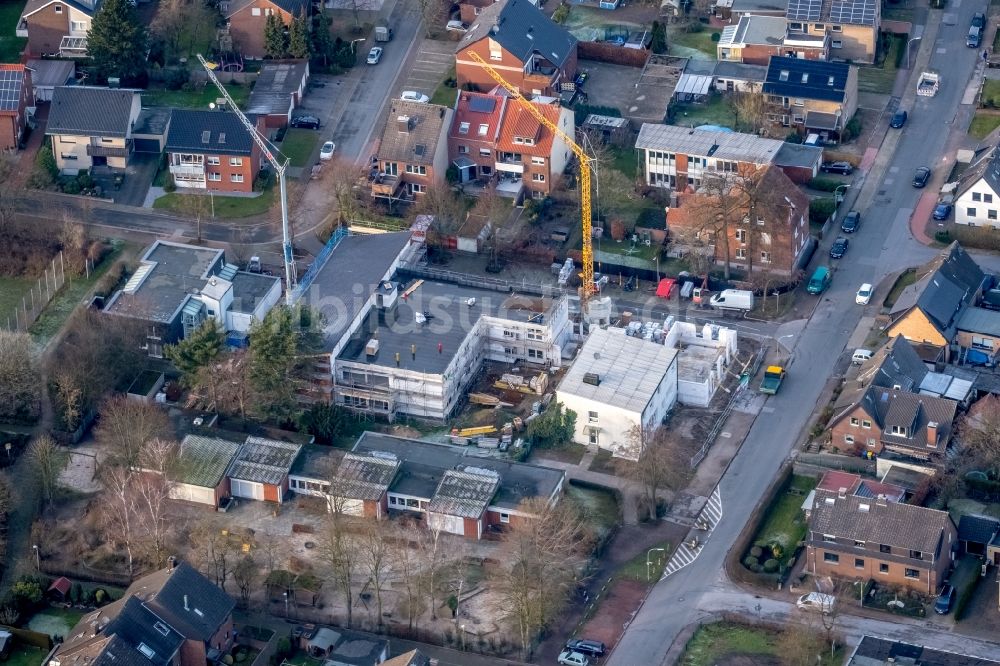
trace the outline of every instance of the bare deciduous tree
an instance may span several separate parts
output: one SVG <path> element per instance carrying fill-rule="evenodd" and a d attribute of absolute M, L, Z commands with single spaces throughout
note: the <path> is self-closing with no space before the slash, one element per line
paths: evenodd
<path fill-rule="evenodd" d="M 109 445 L 109 456 L 112 462 L 133 469 L 137 468 L 143 445 L 169 429 L 169 421 L 166 412 L 157 405 L 144 401 L 130 400 L 121 395 L 110 397 L 102 406 L 96 435 Z"/>
<path fill-rule="evenodd" d="M 259 579 L 259 570 L 258 565 L 250 553 L 242 557 L 232 569 L 232 577 L 237 586 L 239 592 L 241 603 L 244 608 L 248 608 L 251 594 Z"/>
<path fill-rule="evenodd" d="M 173 484 L 170 479 L 177 468 L 177 443 L 155 438 L 144 444 L 140 452 L 139 464 L 142 469 L 153 471 L 135 474 L 132 481 L 132 489 L 139 527 L 140 546 L 155 567 L 160 568 L 166 564 L 169 537 L 173 528 L 173 517 L 171 512 L 170 497 Z"/>
<path fill-rule="evenodd" d="M 57 486 L 59 476 L 65 466 L 68 459 L 66 452 L 47 434 L 41 434 L 34 438 L 28 448 L 27 455 L 34 475 L 41 491 L 43 503 L 47 505 L 51 503 Z"/>
<path fill-rule="evenodd" d="M 737 125 L 741 125 L 751 132 L 757 133 L 767 128 L 767 115 L 769 107 L 766 96 L 762 90 L 762 84 L 754 82 L 748 82 L 743 89 L 728 94 L 729 101 L 734 113 Z"/>
<path fill-rule="evenodd" d="M 363 523 L 358 539 L 360 550 L 362 566 L 374 591 L 376 602 L 377 625 L 381 627 L 383 623 L 382 604 L 382 591 L 385 584 L 392 572 L 393 559 L 391 555 L 392 548 L 389 541 L 388 523 L 375 520 L 368 520 Z"/>
<path fill-rule="evenodd" d="M 989 470 L 995 475 L 1000 474 L 1000 396 L 989 395 L 976 402 L 963 419 L 959 430 L 962 443 L 969 447 L 971 453 L 981 466 Z"/>
<path fill-rule="evenodd" d="M 418 543 L 412 541 L 413 531 L 396 524 L 392 528 L 392 537 L 395 544 L 391 552 L 393 561 L 392 567 L 402 584 L 405 594 L 405 606 L 408 624 L 408 628 L 413 629 L 415 623 L 423 609 L 422 598 L 420 594 L 421 561 Z"/>
<path fill-rule="evenodd" d="M 556 616 L 567 599 L 577 580 L 593 538 L 592 532 L 583 520 L 577 506 L 566 499 L 552 507 L 543 497 L 522 502 L 517 513 L 533 517 L 518 521 L 505 535 L 497 558 L 502 564 L 497 568 L 494 578 L 502 613 L 515 627 L 521 642 L 523 659 L 529 658 L 535 638 Z"/>
<path fill-rule="evenodd" d="M 99 478 L 104 490 L 101 507 L 106 539 L 125 551 L 128 576 L 133 576 L 135 569 L 135 543 L 138 526 L 137 508 L 132 487 L 133 477 L 136 473 L 130 467 L 114 464 L 104 464 L 99 470 Z"/>
<path fill-rule="evenodd" d="M 35 420 L 39 412 L 39 399 L 41 387 L 41 377 L 36 361 L 30 336 L 25 333 L 0 330 L 0 420 L 13 421 Z"/>
<path fill-rule="evenodd" d="M 824 638 L 814 625 L 789 621 L 779 636 L 777 644 L 777 651 L 784 666 L 814 666 L 819 663 L 824 647 Z"/>
<path fill-rule="evenodd" d="M 616 465 L 620 475 L 636 483 L 642 488 L 643 500 L 650 513 L 655 516 L 659 502 L 658 496 L 661 490 L 668 489 L 677 490 L 683 487 L 691 478 L 690 457 L 693 452 L 688 444 L 676 433 L 661 426 L 652 430 L 635 425 L 628 433 L 629 442 L 637 453 L 637 461 L 621 459 Z"/>
<path fill-rule="evenodd" d="M 345 512 L 347 501 L 336 489 L 338 485 L 334 479 L 331 484 L 329 503 L 329 511 L 324 520 L 319 536 L 319 557 L 334 585 L 343 594 L 347 615 L 347 626 L 351 628 L 353 617 L 353 603 L 354 599 L 352 585 L 355 573 L 363 568 L 362 560 L 363 553 L 358 540 L 349 528 L 350 519 Z"/>
<path fill-rule="evenodd" d="M 202 569 L 223 591 L 237 561 L 237 556 L 239 549 L 236 539 L 211 516 L 206 516 L 197 523 L 190 534 L 190 541 Z"/>

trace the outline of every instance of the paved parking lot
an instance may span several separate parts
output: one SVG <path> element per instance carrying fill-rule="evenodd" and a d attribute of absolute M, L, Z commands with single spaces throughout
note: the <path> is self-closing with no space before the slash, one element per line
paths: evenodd
<path fill-rule="evenodd" d="M 410 70 L 401 90 L 414 90 L 431 96 L 439 85 L 454 62 L 456 42 L 448 40 L 439 41 L 428 39 L 423 39 L 418 51 L 409 66 Z"/>

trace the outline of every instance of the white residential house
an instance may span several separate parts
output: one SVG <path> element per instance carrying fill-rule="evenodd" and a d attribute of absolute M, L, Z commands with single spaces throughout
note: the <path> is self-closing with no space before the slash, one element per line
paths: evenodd
<path fill-rule="evenodd" d="M 954 208 L 954 220 L 956 224 L 963 224 L 971 226 L 988 226 L 1000 230 L 1000 152 L 995 148 L 970 168 L 959 189 Z"/>
<path fill-rule="evenodd" d="M 651 430 L 661 424 L 676 402 L 678 393 L 678 352 L 671 347 L 627 334 L 625 328 L 593 329 L 556 392 L 556 400 L 577 414 L 574 440 L 582 444 L 595 444 L 619 457 L 637 459 L 640 453 L 636 436 L 638 429 Z"/>

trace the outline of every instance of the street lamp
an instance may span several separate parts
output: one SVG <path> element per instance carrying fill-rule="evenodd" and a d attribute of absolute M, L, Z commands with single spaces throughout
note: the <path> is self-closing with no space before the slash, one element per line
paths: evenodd
<path fill-rule="evenodd" d="M 659 548 L 653 547 L 655 548 L 650 548 L 647 552 L 647 558 L 646 562 L 647 568 L 647 583 L 651 582 L 650 581 L 650 556 L 653 551 L 657 551 L 665 553 L 665 548 Z"/>
<path fill-rule="evenodd" d="M 285 613 L 286 619 L 289 615 L 289 609 L 288 611 L 289 603 L 289 596 L 287 591 L 286 590 L 283 594 L 284 598 L 285 609 Z"/>
<path fill-rule="evenodd" d="M 781 361 L 781 351 L 784 346 L 781 342 L 781 340 L 792 338 L 794 338 L 796 334 L 789 334 L 781 336 L 774 336 L 776 344 L 776 351 L 778 354 L 778 360 Z M 779 293 L 775 292 L 776 300 Z"/>
<path fill-rule="evenodd" d="M 351 42 L 352 54 L 356 53 L 356 43 L 365 41 L 367 39 L 365 38 L 356 38 L 358 39 L 353 39 Z"/>
<path fill-rule="evenodd" d="M 39 545 L 32 545 L 36 561 L 36 570 L 40 572 L 40 562 Z"/>
<path fill-rule="evenodd" d="M 910 60 L 910 46 L 913 42 L 921 39 L 924 27 L 923 25 L 919 25 L 914 28 L 914 34 L 915 36 L 908 40 L 906 50 L 906 55 L 907 69 L 911 69 Z"/>
<path fill-rule="evenodd" d="M 463 623 L 460 627 L 462 634 L 462 650 L 465 651 L 466 649 L 466 645 L 465 626 Z"/>
<path fill-rule="evenodd" d="M 844 201 L 844 194 L 842 190 L 846 191 L 850 186 L 849 184 L 840 184 L 834 191 L 835 201 L 838 206 Z"/>

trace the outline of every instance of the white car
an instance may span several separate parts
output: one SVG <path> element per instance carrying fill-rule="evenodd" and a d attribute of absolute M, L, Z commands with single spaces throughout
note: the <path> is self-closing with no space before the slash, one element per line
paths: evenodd
<path fill-rule="evenodd" d="M 383 48 L 375 46 L 371 49 L 368 55 L 366 60 L 367 64 L 372 65 L 378 64 L 382 56 L 383 52 Z"/>
<path fill-rule="evenodd" d="M 421 103 L 428 103 L 430 100 L 429 96 L 415 91 L 405 91 L 400 95 L 400 100 Z"/>
<path fill-rule="evenodd" d="M 588 658 L 584 655 L 582 653 L 570 650 L 565 650 L 558 656 L 558 663 L 567 666 L 589 666 L 590 662 Z"/>
<path fill-rule="evenodd" d="M 467 32 L 468 28 L 465 24 L 458 20 L 449 20 L 445 28 L 449 31 L 462 32 Z"/>
<path fill-rule="evenodd" d="M 873 293 L 873 286 L 868 283 L 863 283 L 856 294 L 856 303 L 862 305 L 866 305 L 869 303 Z"/>
<path fill-rule="evenodd" d="M 326 141 L 323 145 L 320 152 L 320 159 L 324 161 L 328 161 L 332 159 L 335 151 L 336 146 L 334 142 L 330 141 Z"/>
<path fill-rule="evenodd" d="M 828 615 L 834 608 L 836 601 L 836 597 L 832 595 L 814 592 L 801 595 L 797 601 L 798 608 L 805 610 L 818 611 Z"/>

